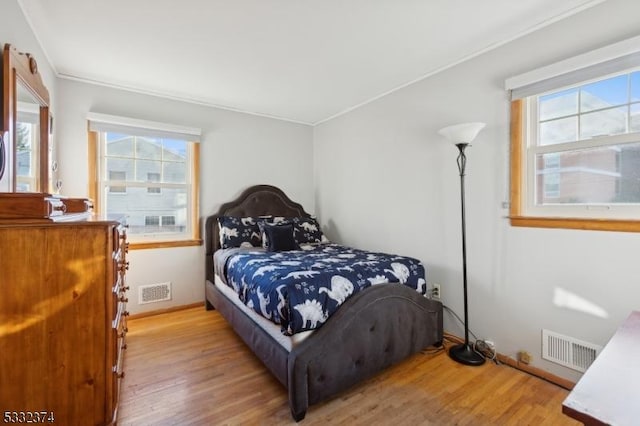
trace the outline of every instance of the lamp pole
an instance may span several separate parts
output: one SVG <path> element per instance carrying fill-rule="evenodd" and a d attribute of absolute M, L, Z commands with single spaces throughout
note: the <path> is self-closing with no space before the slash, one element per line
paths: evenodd
<path fill-rule="evenodd" d="M 461 143 L 455 144 L 459 151 L 457 162 L 460 178 L 461 214 L 462 246 L 463 274 L 464 313 L 465 338 L 464 343 L 451 347 L 449 354 L 451 358 L 460 363 L 473 366 L 481 365 L 485 362 L 485 358 L 474 350 L 471 346 L 469 342 L 468 311 L 467 288 L 467 270 L 466 247 L 466 219 L 465 196 L 465 179 L 466 157 L 465 150 L 469 145 L 469 143 Z"/>
<path fill-rule="evenodd" d="M 455 145 L 459 150 L 459 154 L 457 158 L 457 163 L 459 171 L 460 180 L 461 214 L 461 224 L 462 246 L 463 272 L 463 281 L 464 303 L 465 333 L 465 344 L 469 345 L 469 336 L 467 324 L 468 324 L 468 313 L 467 290 L 467 267 L 466 244 L 466 218 L 465 195 L 465 179 L 466 159 L 465 150 L 469 143 L 459 143 Z"/>

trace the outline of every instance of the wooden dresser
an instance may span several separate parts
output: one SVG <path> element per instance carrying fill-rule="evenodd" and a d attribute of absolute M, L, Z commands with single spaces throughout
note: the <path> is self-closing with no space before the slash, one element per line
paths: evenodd
<path fill-rule="evenodd" d="M 120 382 L 123 375 L 123 352 L 126 348 L 126 292 L 125 273 L 128 268 L 126 235 L 125 228 L 117 221 L 103 220 L 86 214 L 82 220 L 67 219 L 57 222 L 45 219 L 0 219 L 0 417 L 9 412 L 10 418 L 36 419 L 34 412 L 47 413 L 45 424 L 52 418 L 60 425 L 105 425 L 115 423 Z"/>

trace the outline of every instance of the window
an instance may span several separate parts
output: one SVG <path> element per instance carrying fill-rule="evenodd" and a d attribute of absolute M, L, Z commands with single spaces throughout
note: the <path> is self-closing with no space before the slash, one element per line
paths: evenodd
<path fill-rule="evenodd" d="M 126 181 L 126 172 L 124 171 L 109 170 L 109 182 L 112 183 L 119 181 Z M 111 184 L 108 189 L 110 193 L 126 193 L 126 186 L 116 185 Z"/>
<path fill-rule="evenodd" d="M 638 178 L 640 174 L 640 124 L 640 112 L 640 71 L 619 75 L 578 86 L 528 98 L 527 104 L 530 139 L 527 148 L 527 163 L 532 165 L 526 178 L 532 188 L 527 188 L 533 193 L 530 208 L 536 214 L 544 214 L 583 216 L 639 217 L 640 189 Z"/>
<path fill-rule="evenodd" d="M 160 173 L 153 172 L 149 172 L 148 174 L 147 172 L 147 181 L 150 182 L 160 182 Z M 147 187 L 147 193 L 154 193 L 158 194 L 161 193 L 161 187 L 157 186 L 153 186 L 155 187 Z"/>
<path fill-rule="evenodd" d="M 176 220 L 175 216 L 162 216 L 161 218 L 162 222 L 162 226 L 168 227 L 169 226 L 176 226 Z"/>
<path fill-rule="evenodd" d="M 21 192 L 29 192 L 37 188 L 39 156 L 38 148 L 39 146 L 39 115 L 25 108 L 26 107 L 19 101 L 16 125 L 16 180 L 17 190 Z"/>
<path fill-rule="evenodd" d="M 514 89 L 511 112 L 512 128 L 511 157 L 511 221 L 513 225 L 610 230 L 640 230 L 640 52 L 620 61 L 612 61 L 540 81 Z M 638 64 L 629 69 L 629 57 Z"/>
<path fill-rule="evenodd" d="M 542 178 L 544 191 L 544 198 L 548 200 L 554 198 L 558 198 L 560 195 L 560 155 L 553 153 L 543 156 Z"/>
<path fill-rule="evenodd" d="M 190 141 L 195 136 L 157 130 L 158 123 L 143 122 L 149 127 L 114 125 L 111 121 L 128 120 L 138 124 L 138 120 L 92 114 L 90 118 L 90 161 L 94 164 L 96 180 L 93 184 L 95 191 L 91 195 L 95 200 L 96 210 L 110 219 L 126 217 L 129 237 L 133 248 L 162 247 L 200 244 L 198 224 L 198 183 L 197 179 L 198 143 Z"/>
<path fill-rule="evenodd" d="M 180 226 L 181 225 L 176 225 L 176 217 L 168 215 L 166 216 L 159 216 L 145 216 L 145 227 L 149 228 L 152 227 L 158 228 L 163 226 L 164 228 Z"/>
<path fill-rule="evenodd" d="M 160 224 L 160 217 L 158 216 L 145 216 L 145 226 L 148 227 L 158 227 Z"/>

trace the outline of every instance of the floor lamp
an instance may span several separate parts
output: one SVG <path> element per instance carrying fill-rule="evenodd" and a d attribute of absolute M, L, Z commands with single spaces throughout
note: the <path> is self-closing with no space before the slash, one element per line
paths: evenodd
<path fill-rule="evenodd" d="M 456 345 L 450 348 L 449 355 L 452 359 L 462 364 L 474 366 L 482 365 L 485 361 L 484 357 L 475 351 L 471 346 L 469 342 L 469 331 L 467 289 L 466 235 L 465 196 L 465 175 L 466 159 L 465 150 L 470 143 L 485 126 L 484 123 L 474 122 L 476 123 L 466 123 L 449 126 L 439 130 L 438 133 L 446 138 L 455 144 L 459 151 L 457 162 L 460 177 L 461 197 L 462 252 L 463 266 L 464 321 L 465 335 L 464 343 Z"/>

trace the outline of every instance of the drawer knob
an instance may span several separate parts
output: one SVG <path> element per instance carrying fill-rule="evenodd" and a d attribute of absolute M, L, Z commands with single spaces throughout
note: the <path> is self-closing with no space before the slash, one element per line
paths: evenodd
<path fill-rule="evenodd" d="M 121 288 L 120 286 L 120 291 L 125 292 L 129 290 L 130 290 L 130 286 L 122 286 Z"/>
<path fill-rule="evenodd" d="M 130 315 L 129 311 L 124 311 L 122 315 L 126 317 Z"/>
<path fill-rule="evenodd" d="M 124 372 L 116 373 L 116 377 L 120 379 L 124 378 L 125 376 L 125 372 L 123 371 Z"/>
<path fill-rule="evenodd" d="M 125 343 L 120 347 L 124 350 L 128 349 L 127 348 L 127 344 Z"/>
<path fill-rule="evenodd" d="M 128 298 L 122 297 L 120 297 L 119 300 L 124 303 L 127 303 L 128 302 Z"/>
<path fill-rule="evenodd" d="M 128 327 L 124 327 L 123 330 L 123 334 L 128 332 L 128 330 L 129 332 Z"/>
<path fill-rule="evenodd" d="M 60 211 L 64 213 L 65 213 L 67 208 L 65 204 L 61 204 L 53 207 L 53 210 L 56 211 Z"/>
<path fill-rule="evenodd" d="M 126 333 L 124 330 L 122 333 L 118 334 L 119 339 L 120 338 L 124 338 L 126 334 Z"/>

